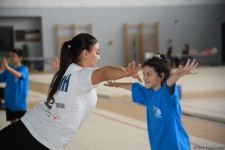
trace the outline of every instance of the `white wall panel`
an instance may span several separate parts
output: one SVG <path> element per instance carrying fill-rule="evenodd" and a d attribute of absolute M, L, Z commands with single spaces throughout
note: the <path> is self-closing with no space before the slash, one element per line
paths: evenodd
<path fill-rule="evenodd" d="M 0 0 L 0 7 L 133 7 L 144 6 L 142 7 L 155 6 L 171 6 L 190 5 L 196 5 L 215 4 L 225 4 L 225 0 Z"/>

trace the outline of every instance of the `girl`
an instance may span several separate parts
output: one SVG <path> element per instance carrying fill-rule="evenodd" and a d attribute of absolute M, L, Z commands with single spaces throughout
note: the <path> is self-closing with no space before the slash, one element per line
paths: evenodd
<path fill-rule="evenodd" d="M 76 36 L 71 40 L 64 43 L 61 50 L 59 67 L 52 81 L 49 89 L 49 93 L 47 97 L 47 101 L 39 105 L 27 112 L 21 120 L 7 127 L 0 131 L 0 145 L 2 149 L 41 150 L 47 149 L 56 150 L 64 148 L 71 140 L 78 130 L 93 110 L 97 102 L 97 95 L 94 86 L 103 81 L 117 79 L 130 76 L 137 73 L 141 68 L 140 64 L 136 66 L 134 62 L 130 63 L 126 69 L 109 66 L 97 69 L 95 67 L 100 57 L 100 47 L 96 38 L 86 33 L 83 33 Z"/>
<path fill-rule="evenodd" d="M 144 78 L 145 86 L 139 83 L 133 83 L 135 84 L 127 83 L 118 83 L 110 81 L 106 86 L 114 87 L 118 87 L 126 89 L 131 90 L 133 102 L 140 104 L 145 106 L 147 110 L 147 124 L 148 132 L 151 148 L 153 150 L 169 150 L 167 149 L 176 150 L 190 150 L 190 144 L 188 136 L 182 124 L 181 120 L 182 110 L 181 112 L 180 100 L 176 83 L 180 78 L 188 74 L 192 74 L 192 70 L 196 68 L 198 64 L 194 59 L 191 63 L 189 59 L 184 67 L 180 66 L 177 71 L 171 74 L 169 68 L 163 55 L 157 55 L 152 58 L 147 60 L 144 64 L 143 72 Z M 138 73 L 132 76 L 135 78 L 139 78 Z"/>

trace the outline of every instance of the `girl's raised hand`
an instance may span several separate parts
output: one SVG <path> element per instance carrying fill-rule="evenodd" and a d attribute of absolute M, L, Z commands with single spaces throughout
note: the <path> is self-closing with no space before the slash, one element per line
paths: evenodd
<path fill-rule="evenodd" d="M 179 67 L 174 73 L 176 76 L 180 77 L 191 74 L 198 74 L 195 72 L 192 71 L 198 66 L 198 61 L 197 63 L 195 59 L 191 61 L 192 60 L 188 59 L 185 65 L 185 66 L 180 65 Z"/>

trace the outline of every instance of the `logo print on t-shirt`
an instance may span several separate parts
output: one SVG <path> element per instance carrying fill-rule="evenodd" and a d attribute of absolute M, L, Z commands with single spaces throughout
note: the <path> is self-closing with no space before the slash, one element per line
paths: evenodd
<path fill-rule="evenodd" d="M 45 102 L 46 106 L 50 109 L 51 109 L 55 102 L 54 96 L 53 98 L 48 101 Z"/>
<path fill-rule="evenodd" d="M 154 117 L 155 116 L 157 118 L 162 118 L 162 114 L 160 108 L 159 107 L 153 106 Z"/>
<path fill-rule="evenodd" d="M 69 82 L 71 74 L 63 76 L 63 78 L 61 80 L 60 84 L 58 88 L 58 92 L 59 91 L 67 92 L 69 84 Z"/>

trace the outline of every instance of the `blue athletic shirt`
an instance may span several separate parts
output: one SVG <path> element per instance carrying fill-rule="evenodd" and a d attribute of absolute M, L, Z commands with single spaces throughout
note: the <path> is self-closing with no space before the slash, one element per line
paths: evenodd
<path fill-rule="evenodd" d="M 132 96 L 133 102 L 146 106 L 147 120 L 147 126 L 151 150 L 169 150 L 167 149 L 176 150 L 190 150 L 190 145 L 189 138 L 183 126 L 181 121 L 182 113 L 180 104 L 180 100 L 177 85 L 174 85 L 174 93 L 171 95 L 169 92 L 168 86 L 164 83 L 161 88 L 156 91 L 152 89 L 146 89 L 142 84 L 138 83 L 134 83 L 132 86 Z"/>
<path fill-rule="evenodd" d="M 22 76 L 21 78 L 17 78 L 12 74 L 8 71 L 6 70 L 1 73 L 0 74 L 0 83 L 2 82 L 6 82 L 6 86 L 4 92 L 4 100 L 5 100 L 4 104 L 5 108 L 10 110 L 13 111 L 26 111 L 27 109 L 27 99 L 29 84 L 29 75 L 28 68 L 22 65 L 14 69 L 22 74 Z"/>

